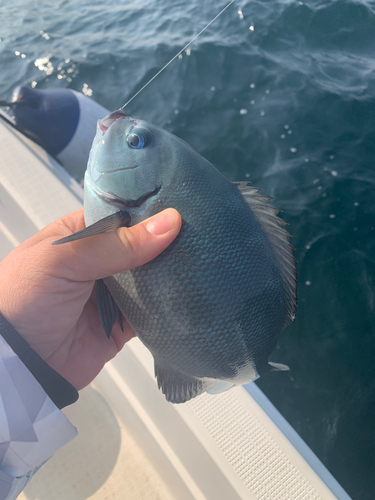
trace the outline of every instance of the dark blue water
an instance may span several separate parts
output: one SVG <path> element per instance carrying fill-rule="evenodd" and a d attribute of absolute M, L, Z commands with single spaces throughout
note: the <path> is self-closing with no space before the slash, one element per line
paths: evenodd
<path fill-rule="evenodd" d="M 273 373 L 258 382 L 262 389 L 354 499 L 373 500 L 375 461 L 375 195 L 375 1 L 316 1 L 258 0 L 236 2 L 191 47 L 130 104 L 128 112 L 158 124 L 185 139 L 232 180 L 249 180 L 274 198 L 274 204 L 282 209 L 296 248 L 299 275 L 298 314 L 292 326 L 285 330 L 271 359 L 290 365 L 290 373 Z M 0 98 L 10 98 L 14 86 L 25 82 L 37 88 L 67 87 L 87 93 L 104 106 L 114 110 L 123 104 L 224 6 L 226 2 L 159 0 L 119 1 L 76 0 L 52 1 L 0 0 Z"/>

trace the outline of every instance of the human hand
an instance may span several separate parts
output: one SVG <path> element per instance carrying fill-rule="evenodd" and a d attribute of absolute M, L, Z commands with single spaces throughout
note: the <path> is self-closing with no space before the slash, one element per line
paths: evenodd
<path fill-rule="evenodd" d="M 52 247 L 52 242 L 84 228 L 83 208 L 54 222 L 20 245 L 0 262 L 0 312 L 39 355 L 44 360 L 78 390 L 89 384 L 101 370 L 106 362 L 113 358 L 135 334 L 124 320 L 124 332 L 117 323 L 113 328 L 111 338 L 107 338 L 101 326 L 93 288 L 96 280 L 139 266 L 151 260 L 163 251 L 176 238 L 181 226 L 181 216 L 173 209 L 167 209 L 150 219 L 130 228 L 120 228 L 115 232 L 101 234 L 75 242 Z"/>

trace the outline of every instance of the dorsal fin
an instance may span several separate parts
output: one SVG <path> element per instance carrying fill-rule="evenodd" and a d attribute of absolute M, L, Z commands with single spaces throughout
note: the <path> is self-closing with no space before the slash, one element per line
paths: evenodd
<path fill-rule="evenodd" d="M 235 182 L 236 185 L 253 212 L 261 226 L 270 244 L 278 264 L 285 294 L 286 300 L 286 314 L 283 327 L 284 328 L 294 320 L 296 311 L 297 299 L 296 260 L 293 255 L 295 250 L 289 242 L 291 235 L 283 228 L 288 224 L 278 217 L 279 210 L 268 203 L 272 198 L 259 194 L 260 189 L 250 186 L 248 182 Z"/>

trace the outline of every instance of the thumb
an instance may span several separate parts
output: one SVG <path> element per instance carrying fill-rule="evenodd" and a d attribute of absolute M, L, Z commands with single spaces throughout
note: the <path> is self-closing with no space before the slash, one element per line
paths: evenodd
<path fill-rule="evenodd" d="M 181 228 L 181 217 L 175 209 L 170 208 L 130 228 L 120 228 L 115 232 L 99 234 L 88 238 L 56 247 L 58 252 L 62 251 L 62 269 L 65 269 L 66 278 L 76 281 L 86 281 L 100 279 L 142 265 L 159 255 L 175 239 Z"/>

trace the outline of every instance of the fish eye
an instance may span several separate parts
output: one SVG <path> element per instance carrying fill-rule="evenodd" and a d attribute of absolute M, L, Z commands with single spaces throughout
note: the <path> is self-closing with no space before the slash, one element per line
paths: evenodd
<path fill-rule="evenodd" d="M 128 146 L 133 149 L 141 149 L 146 146 L 147 146 L 150 141 L 150 135 L 148 131 L 138 128 L 140 129 L 133 129 L 128 135 L 127 133 L 126 139 Z"/>

